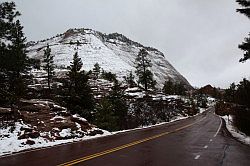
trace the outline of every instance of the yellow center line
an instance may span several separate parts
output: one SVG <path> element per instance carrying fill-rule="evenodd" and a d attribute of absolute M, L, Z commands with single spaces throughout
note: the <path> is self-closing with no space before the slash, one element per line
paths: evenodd
<path fill-rule="evenodd" d="M 182 130 L 204 120 L 207 117 L 205 117 L 198 121 L 184 126 L 176 129 L 172 131 L 166 132 L 162 132 L 164 133 L 159 134 L 136 141 L 126 144 L 120 146 L 107 150 L 90 155 L 77 159 L 67 162 L 63 163 L 57 166 L 69 166 L 77 164 L 81 162 L 82 162 L 95 158 L 111 153 L 124 149 L 130 147 L 155 139 L 169 134 L 172 133 Z"/>

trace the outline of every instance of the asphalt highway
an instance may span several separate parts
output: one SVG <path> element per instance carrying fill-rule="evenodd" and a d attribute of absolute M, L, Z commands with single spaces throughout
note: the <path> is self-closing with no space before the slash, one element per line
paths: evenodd
<path fill-rule="evenodd" d="M 225 122 L 213 113 L 213 108 L 210 108 L 209 110 L 200 115 L 171 123 L 145 129 L 131 131 L 91 140 L 57 146 L 50 148 L 23 152 L 12 155 L 6 156 L 0 158 L 0 166 L 52 166 L 56 165 L 63 166 L 77 165 L 90 166 L 181 166 L 185 165 L 192 166 L 250 166 L 250 146 L 245 145 L 232 138 L 225 127 Z"/>

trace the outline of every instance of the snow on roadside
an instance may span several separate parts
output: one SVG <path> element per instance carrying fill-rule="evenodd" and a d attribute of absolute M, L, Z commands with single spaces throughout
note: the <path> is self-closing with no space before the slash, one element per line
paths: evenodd
<path fill-rule="evenodd" d="M 233 117 L 229 116 L 229 120 L 227 116 L 222 116 L 222 117 L 225 121 L 226 122 L 226 126 L 228 130 L 232 135 L 234 137 L 240 141 L 246 144 L 250 145 L 250 136 L 248 136 L 242 132 L 237 129 L 237 128 L 233 126 L 232 122 L 232 118 Z"/>
<path fill-rule="evenodd" d="M 168 122 L 164 122 L 158 123 L 153 125 L 143 126 L 136 128 L 124 130 L 112 132 L 110 133 L 115 134 L 122 133 L 131 131 L 145 129 L 154 127 L 163 125 L 171 123 L 177 121 L 185 119 L 196 116 L 202 113 L 203 112 L 199 113 L 193 116 L 185 116 L 187 117 L 183 116 L 179 115 L 180 116 L 173 117 L 173 119 Z"/>
<path fill-rule="evenodd" d="M 149 128 L 150 128 L 163 125 L 177 121 L 185 119 L 192 117 L 198 116 L 199 115 L 208 110 L 210 108 L 200 108 L 199 106 L 199 113 L 195 114 L 197 115 L 191 116 L 183 116 L 181 115 L 173 117 L 169 122 L 164 122 L 158 123 L 153 125 L 143 126 L 136 128 L 124 130 L 112 132 L 110 133 L 115 134 L 122 133 L 131 131 L 144 129 Z M 181 98 L 180 96 L 174 95 L 170 95 L 172 96 L 167 96 L 167 98 Z M 215 104 L 211 102 L 213 104 L 209 104 L 212 106 Z"/>
<path fill-rule="evenodd" d="M 49 147 L 57 145 L 62 144 L 70 143 L 80 141 L 97 138 L 106 136 L 111 134 L 110 132 L 96 128 L 93 128 L 89 131 L 100 130 L 104 133 L 102 134 L 96 134 L 95 136 L 91 136 L 85 135 L 84 137 L 80 138 L 74 138 L 62 140 L 49 140 L 41 136 L 51 134 L 49 133 L 40 133 L 40 137 L 32 139 L 33 138 L 25 139 L 18 139 L 19 135 L 23 132 L 21 129 L 22 127 L 26 128 L 30 127 L 22 122 L 16 122 L 14 126 L 15 127 L 12 127 L 0 128 L 0 156 L 11 154 L 15 152 L 19 152 L 24 150 L 28 150 L 32 149 Z M 66 137 L 71 135 L 71 131 L 68 129 L 63 129 L 60 133 L 61 137 Z M 35 141 L 33 145 L 26 144 L 27 140 Z"/>
<path fill-rule="evenodd" d="M 202 113 L 206 111 L 208 109 L 204 108 L 199 108 L 199 113 Z"/>
<path fill-rule="evenodd" d="M 146 126 L 142 126 L 137 128 L 119 131 L 114 132 L 110 132 L 97 128 L 93 128 L 87 132 L 96 130 L 100 130 L 104 133 L 102 134 L 98 134 L 94 136 L 85 135 L 84 137 L 80 138 L 73 138 L 62 140 L 49 140 L 41 136 L 51 134 L 49 133 L 40 133 L 40 137 L 34 139 L 28 138 L 30 139 L 23 139 L 19 140 L 18 138 L 20 133 L 22 133 L 21 129 L 22 127 L 26 128 L 30 128 L 28 126 L 22 122 L 16 122 L 14 128 L 10 127 L 2 128 L 0 128 L 0 156 L 10 154 L 15 152 L 19 152 L 25 150 L 33 149 L 38 148 L 44 148 L 54 146 L 56 145 L 69 143 L 86 140 L 93 139 L 97 138 L 125 132 L 149 128 L 166 124 L 191 117 L 193 116 L 186 116 L 186 117 L 179 115 L 180 116 L 173 117 L 173 119 L 168 122 L 164 122 L 153 125 Z M 65 137 L 70 136 L 72 132 L 71 131 L 70 129 L 64 129 L 59 133 L 61 137 Z M 27 140 L 31 140 L 35 142 L 33 145 L 30 145 L 26 144 Z M 77 122 L 76 125 L 79 129 L 77 129 L 81 131 L 80 125 Z M 196 114 L 195 116 L 199 115 L 200 114 L 206 110 L 203 110 L 199 112 L 201 113 Z M 80 118 L 76 115 L 73 116 L 78 118 Z M 82 118 L 83 122 L 86 119 Z M 55 118 L 62 118 L 59 116 Z M 54 128 L 54 130 L 59 130 L 56 128 Z"/>

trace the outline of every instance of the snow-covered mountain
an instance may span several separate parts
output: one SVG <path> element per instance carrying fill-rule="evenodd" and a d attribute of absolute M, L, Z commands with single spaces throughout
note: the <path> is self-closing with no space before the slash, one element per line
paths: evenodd
<path fill-rule="evenodd" d="M 95 30 L 87 29 L 81 28 L 83 29 L 70 29 L 64 33 L 48 39 L 36 42 L 28 42 L 28 56 L 32 58 L 38 59 L 42 59 L 43 55 L 43 51 L 47 44 L 49 44 L 53 55 L 55 55 L 54 61 L 58 69 L 62 69 L 70 64 L 70 61 L 72 61 L 73 54 L 77 51 L 83 62 L 83 68 L 87 71 L 92 70 L 95 63 L 99 63 L 100 67 L 107 71 L 117 74 L 118 79 L 122 80 L 123 76 L 127 75 L 127 73 L 131 71 L 135 72 L 135 64 L 134 66 L 135 59 L 140 49 L 144 48 L 148 51 L 150 60 L 152 61 L 152 66 L 151 71 L 152 71 L 157 82 L 159 87 L 162 87 L 165 81 L 169 79 L 176 82 L 181 82 L 190 88 L 191 86 L 187 80 L 166 60 L 163 53 L 154 48 L 146 47 L 139 43 L 133 41 L 121 34 L 116 33 L 108 34 L 104 34 Z"/>

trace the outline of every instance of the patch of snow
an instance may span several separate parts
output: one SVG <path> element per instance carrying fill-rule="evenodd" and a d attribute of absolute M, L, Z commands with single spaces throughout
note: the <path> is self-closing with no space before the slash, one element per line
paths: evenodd
<path fill-rule="evenodd" d="M 68 129 L 64 129 L 58 134 L 62 137 L 72 136 L 71 135 L 71 129 L 69 128 Z"/>
<path fill-rule="evenodd" d="M 56 115 L 57 116 L 55 116 L 49 120 L 61 119 L 64 120 L 67 119 L 65 117 Z"/>
<path fill-rule="evenodd" d="M 206 108 L 200 108 L 199 106 L 199 112 L 202 113 L 206 111 Z"/>
<path fill-rule="evenodd" d="M 173 122 L 185 119 L 196 116 L 200 115 L 201 114 L 197 114 L 193 116 L 183 116 L 179 115 L 174 117 L 168 122 L 164 122 L 158 123 L 154 125 L 143 126 L 141 127 L 131 129 L 125 130 L 111 132 L 113 133 L 111 134 L 115 134 L 127 132 L 131 131 L 144 129 L 151 128 L 158 126 L 164 125 L 166 124 L 173 123 Z"/>
<path fill-rule="evenodd" d="M 12 132 L 12 127 L 0 128 L 0 156 L 13 153 L 14 152 L 18 152 L 24 150 L 31 149 L 48 147 L 61 144 L 69 143 L 86 140 L 98 138 L 107 136 L 119 133 L 142 129 L 149 128 L 166 124 L 174 122 L 183 119 L 189 118 L 188 116 L 186 117 L 180 115 L 175 117 L 171 120 L 172 121 L 159 123 L 154 125 L 144 126 L 138 128 L 120 131 L 113 132 L 109 132 L 105 130 L 102 130 L 98 128 L 93 128 L 86 133 L 88 133 L 95 130 L 99 130 L 103 131 L 103 134 L 98 134 L 94 136 L 90 136 L 86 135 L 84 137 L 78 138 L 73 138 L 62 140 L 54 140 L 50 132 L 46 132 L 40 133 L 40 137 L 39 137 L 35 139 L 29 139 L 35 142 L 35 144 L 31 145 L 27 145 L 26 143 L 27 139 L 23 139 L 19 140 L 17 137 L 24 133 L 21 131 L 21 127 L 29 128 L 30 126 L 25 124 L 22 122 L 16 122 Z M 61 137 L 64 137 L 71 136 L 71 129 L 64 129 L 59 133 Z M 77 127 L 79 132 L 82 132 L 80 124 L 76 123 L 75 123 Z M 43 137 L 48 136 L 53 140 L 49 140 L 47 139 Z M 57 128 L 53 128 L 54 131 L 61 131 Z M 76 114 L 75 117 L 79 117 Z M 61 119 L 60 115 L 55 117 L 60 117 Z M 200 114 L 195 115 L 196 116 Z"/>
<path fill-rule="evenodd" d="M 12 127 L 0 128 L 0 156 L 1 156 L 13 153 L 13 152 L 17 152 L 30 149 L 41 148 L 49 147 L 61 144 L 69 143 L 86 140 L 102 137 L 109 135 L 111 135 L 111 133 L 107 131 L 96 128 L 91 129 L 94 130 L 98 130 L 96 129 L 103 131 L 103 134 L 98 134 L 94 136 L 85 136 L 81 138 L 74 138 L 62 140 L 49 140 L 41 136 L 48 136 L 53 139 L 50 132 L 46 132 L 40 133 L 41 137 L 39 137 L 35 139 L 28 139 L 35 142 L 35 144 L 31 145 L 26 144 L 27 139 L 23 139 L 19 140 L 17 136 L 20 136 L 20 132 L 22 135 L 21 128 L 22 127 L 28 128 L 30 127 L 22 122 L 16 122 L 12 129 Z M 71 129 L 64 129 L 60 132 L 60 136 L 64 137 L 66 136 L 70 136 Z M 53 130 L 60 130 L 57 128 L 53 128 Z M 11 130 L 14 129 L 13 131 Z"/>
<path fill-rule="evenodd" d="M 229 114 L 229 118 L 226 116 L 221 117 L 225 120 L 226 124 L 226 126 L 228 130 L 232 135 L 234 137 L 240 141 L 246 144 L 250 145 L 250 136 L 248 136 L 242 132 L 237 129 L 237 128 L 233 126 L 232 122 L 232 118 Z"/>
<path fill-rule="evenodd" d="M 43 51 L 46 47 L 47 44 L 49 44 L 52 51 L 51 54 L 55 56 L 54 61 L 57 67 L 56 72 L 66 69 L 61 69 L 69 65 L 72 60 L 73 54 L 78 50 L 78 54 L 82 60 L 85 72 L 93 69 L 95 63 L 99 63 L 100 67 L 106 71 L 111 72 L 116 74 L 119 80 L 123 80 L 123 76 L 126 76 L 130 71 L 135 72 L 135 67 L 134 63 L 137 55 L 139 51 L 143 48 L 147 49 L 152 65 L 151 70 L 157 83 L 159 87 L 163 86 L 164 82 L 170 78 L 174 81 L 181 82 L 189 86 L 191 86 L 186 79 L 169 63 L 161 52 L 155 49 L 143 46 L 134 42 L 126 42 L 119 38 L 115 39 L 110 38 L 106 35 L 96 31 L 92 30 L 84 30 L 84 34 L 81 29 L 79 29 L 74 31 L 74 33 L 66 37 L 64 35 L 52 38 L 45 41 L 39 41 L 33 45 L 28 47 L 28 56 L 34 58 L 39 59 L 43 59 Z M 44 71 L 40 70 L 33 70 L 34 75 L 44 74 Z M 70 42 L 77 43 L 78 40 L 81 44 L 77 46 L 76 44 L 70 44 Z"/>
<path fill-rule="evenodd" d="M 78 119 L 82 121 L 87 121 L 85 118 L 81 117 L 77 114 L 76 114 L 71 117 L 73 117 Z"/>

